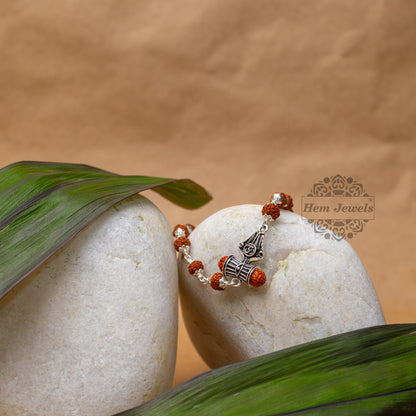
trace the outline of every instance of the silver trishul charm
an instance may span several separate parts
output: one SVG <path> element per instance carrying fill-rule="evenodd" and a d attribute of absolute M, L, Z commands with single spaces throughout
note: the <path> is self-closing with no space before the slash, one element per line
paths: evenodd
<path fill-rule="evenodd" d="M 263 258 L 263 245 L 264 235 L 267 230 L 267 226 L 264 225 L 238 246 L 243 255 L 243 259 L 242 261 L 231 255 L 225 260 L 223 267 L 223 275 L 229 281 L 235 278 L 249 285 L 249 280 L 252 273 L 256 266 L 251 265 L 251 262 L 257 261 Z"/>

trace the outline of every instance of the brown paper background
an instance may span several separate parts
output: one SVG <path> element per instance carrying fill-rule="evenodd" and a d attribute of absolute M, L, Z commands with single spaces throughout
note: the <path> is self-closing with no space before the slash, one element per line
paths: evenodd
<path fill-rule="evenodd" d="M 219 209 L 236 204 L 261 203 L 276 189 L 294 196 L 295 210 L 314 183 L 326 176 L 338 174 L 350 176 L 363 184 L 368 193 L 375 196 L 376 214 L 361 234 L 350 240 L 371 276 L 381 301 L 388 323 L 416 322 L 415 234 L 416 20 L 416 4 L 413 0 L 331 1 L 160 0 L 14 1 L 0 0 L 0 166 L 20 160 L 42 160 L 86 163 L 119 173 L 192 178 L 207 188 L 215 199 L 198 211 L 186 211 L 147 192 L 165 214 L 171 226 L 180 221 L 198 223 Z M 175 385 L 207 369 L 194 350 L 181 323 Z"/>

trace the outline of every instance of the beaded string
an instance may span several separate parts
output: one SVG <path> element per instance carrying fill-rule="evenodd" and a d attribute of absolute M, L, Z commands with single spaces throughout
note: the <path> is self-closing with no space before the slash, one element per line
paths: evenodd
<path fill-rule="evenodd" d="M 263 258 L 263 238 L 268 229 L 268 224 L 272 221 L 276 220 L 280 215 L 280 209 L 285 209 L 293 212 L 293 202 L 291 196 L 283 193 L 275 193 L 270 197 L 270 202 L 265 204 L 262 208 L 263 222 L 259 229 L 240 245 L 240 249 L 243 254 L 243 261 L 232 255 L 228 256 L 224 256 L 219 260 L 218 265 L 221 272 L 215 273 L 209 279 L 204 273 L 204 264 L 199 260 L 194 260 L 191 255 L 190 250 L 191 244 L 188 237 L 195 227 L 190 224 L 183 225 L 177 224 L 173 231 L 175 249 L 179 252 L 187 263 L 189 273 L 195 277 L 203 284 L 210 284 L 213 289 L 218 290 L 223 290 L 227 287 L 239 287 L 243 282 L 250 286 L 259 287 L 263 285 L 266 281 L 266 275 L 262 270 L 250 264 Z"/>

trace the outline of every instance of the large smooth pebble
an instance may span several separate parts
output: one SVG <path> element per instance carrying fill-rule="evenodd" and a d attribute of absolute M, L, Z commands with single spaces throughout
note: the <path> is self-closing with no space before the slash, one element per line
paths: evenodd
<path fill-rule="evenodd" d="M 136 196 L 116 205 L 97 219 L 20 284 L 0 302 L 0 415 L 5 416 L 98 416 L 111 415 L 138 405 L 160 394 L 171 386 L 175 366 L 177 338 L 177 267 L 170 229 L 161 211 L 144 197 Z"/>
<path fill-rule="evenodd" d="M 205 362 L 212 368 L 247 359 L 298 344 L 364 327 L 386 324 L 378 298 L 371 281 L 361 261 L 347 241 L 328 240 L 316 233 L 306 219 L 292 212 L 282 210 L 279 218 L 272 223 L 264 239 L 264 259 L 253 264 L 266 272 L 267 282 L 260 288 L 242 286 L 215 292 L 209 285 L 204 286 L 188 273 L 185 261 L 180 259 L 180 284 L 181 302 L 185 323 L 191 339 Z M 261 205 L 244 205 L 225 209 L 214 214 L 199 225 L 190 236 L 192 257 L 203 262 L 207 277 L 219 272 L 218 261 L 223 256 L 232 254 L 242 259 L 239 244 L 257 230 L 262 222 Z"/>

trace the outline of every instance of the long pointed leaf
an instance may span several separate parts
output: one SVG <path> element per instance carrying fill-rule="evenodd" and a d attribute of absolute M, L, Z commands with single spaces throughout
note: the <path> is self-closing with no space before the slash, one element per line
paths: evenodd
<path fill-rule="evenodd" d="M 121 176 L 86 165 L 33 162 L 19 162 L 0 169 L 0 297 L 4 296 L 7 292 L 82 229 L 107 209 L 118 202 L 143 190 L 152 189 L 178 205 L 191 209 L 200 207 L 211 199 L 210 195 L 201 187 L 193 181 L 185 179 L 179 180 L 142 176 Z"/>
<path fill-rule="evenodd" d="M 137 408 L 118 414 L 125 416 L 209 416 L 213 415 L 230 416 L 281 416 L 298 415 L 331 416 L 416 414 L 416 324 L 404 324 L 373 327 L 319 340 L 207 372 L 173 389 L 153 400 Z"/>

